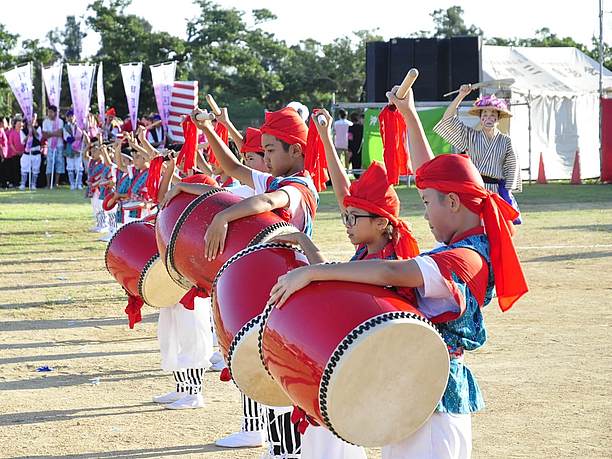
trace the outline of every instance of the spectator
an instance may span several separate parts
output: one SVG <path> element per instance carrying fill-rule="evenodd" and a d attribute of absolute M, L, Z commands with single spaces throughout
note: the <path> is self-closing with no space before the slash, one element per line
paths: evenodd
<path fill-rule="evenodd" d="M 1 116 L 0 119 L 0 186 L 5 187 L 8 181 L 6 168 L 7 164 L 6 162 L 8 154 L 8 141 L 7 137 L 8 127 L 8 123 L 5 117 Z"/>
<path fill-rule="evenodd" d="M 349 127 L 348 132 L 348 148 L 351 159 L 351 164 L 353 171 L 353 175 L 359 179 L 360 173 L 355 171 L 362 168 L 362 153 L 363 131 L 363 115 L 353 112 L 351 115 L 352 126 Z"/>
<path fill-rule="evenodd" d="M 339 158 L 344 157 L 344 165 L 347 170 L 349 167 L 350 154 L 348 148 L 348 138 L 349 128 L 353 123 L 347 120 L 347 112 L 341 108 L 338 113 L 340 118 L 334 122 L 335 141 L 334 142 Z"/>
<path fill-rule="evenodd" d="M 41 144 L 43 137 L 41 129 L 39 125 L 35 114 L 31 124 L 26 120 L 23 125 L 20 135 L 20 142 L 25 148 L 20 160 L 21 170 L 21 181 L 19 189 L 24 191 L 27 181 L 31 190 L 36 189 L 36 184 L 41 166 Z"/>
<path fill-rule="evenodd" d="M 7 137 L 8 145 L 7 150 L 6 171 L 6 175 L 9 189 L 10 188 L 18 186 L 20 182 L 20 159 L 24 151 L 24 143 L 21 142 L 21 133 L 23 126 L 23 119 L 20 115 L 16 115 L 12 121 L 12 127 L 8 132 Z"/>
<path fill-rule="evenodd" d="M 52 188 L 53 175 L 55 175 L 54 185 L 58 186 L 60 177 L 65 171 L 63 152 L 64 145 L 63 138 L 63 132 L 64 122 L 58 115 L 58 108 L 51 104 L 47 110 L 47 117 L 42 124 L 42 138 L 47 140 L 47 158 L 46 171 L 48 188 Z"/>

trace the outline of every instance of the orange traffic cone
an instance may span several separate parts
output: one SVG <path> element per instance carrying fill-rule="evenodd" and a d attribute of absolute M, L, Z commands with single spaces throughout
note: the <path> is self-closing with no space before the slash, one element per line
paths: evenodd
<path fill-rule="evenodd" d="M 574 185 L 578 185 L 582 184 L 581 178 L 580 161 L 580 154 L 578 149 L 575 154 L 575 157 L 573 165 L 573 169 L 570 183 Z"/>
<path fill-rule="evenodd" d="M 539 166 L 537 182 L 539 184 L 547 184 L 547 181 L 545 173 L 544 162 L 543 157 L 543 153 L 541 153 L 540 156 Z"/>

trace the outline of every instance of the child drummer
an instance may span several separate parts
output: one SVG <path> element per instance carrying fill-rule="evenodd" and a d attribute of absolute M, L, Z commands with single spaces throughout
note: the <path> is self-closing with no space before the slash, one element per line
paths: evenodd
<path fill-rule="evenodd" d="M 409 260 L 370 260 L 359 263 L 346 263 L 331 265 L 313 265 L 297 269 L 281 277 L 271 291 L 270 303 L 280 308 L 291 294 L 314 281 L 339 280 L 416 289 L 418 309 L 438 327 L 449 348 L 450 374 L 446 390 L 434 414 L 418 431 L 400 443 L 384 446 L 383 459 L 416 458 L 469 458 L 471 454 L 471 413 L 479 411 L 485 406 L 479 386 L 464 360 L 464 353 L 484 346 L 487 336 L 481 309 L 491 301 L 495 287 L 501 310 L 507 310 L 528 290 L 511 237 L 511 222 L 518 213 L 497 195 L 485 189 L 481 176 L 466 155 L 441 155 L 434 158 L 417 115 L 411 90 L 406 99 L 398 99 L 393 90 L 388 95 L 390 102 L 397 106 L 405 119 L 410 139 L 412 159 L 416 167 L 416 183 L 425 206 L 425 217 L 440 247 Z"/>

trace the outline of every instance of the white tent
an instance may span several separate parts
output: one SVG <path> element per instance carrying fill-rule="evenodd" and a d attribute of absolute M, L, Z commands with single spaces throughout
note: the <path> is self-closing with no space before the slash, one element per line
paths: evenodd
<path fill-rule="evenodd" d="M 510 133 L 515 151 L 520 155 L 521 169 L 529 168 L 529 111 L 531 111 L 531 168 L 533 176 L 537 176 L 540 152 L 543 154 L 547 179 L 570 179 L 575 153 L 580 150 L 581 172 L 583 178 L 600 176 L 599 135 L 599 107 L 598 84 L 599 64 L 576 48 L 568 47 L 509 47 L 484 45 L 482 49 L 482 72 L 484 81 L 496 79 L 514 78 L 515 82 L 511 87 L 512 118 L 510 126 Z M 604 68 L 604 88 L 612 87 L 612 72 Z"/>

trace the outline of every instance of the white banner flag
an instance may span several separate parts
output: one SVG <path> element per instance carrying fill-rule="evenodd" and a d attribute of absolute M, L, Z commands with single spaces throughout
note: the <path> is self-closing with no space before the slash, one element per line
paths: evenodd
<path fill-rule="evenodd" d="M 87 119 L 89 114 L 94 75 L 95 69 L 95 65 L 81 64 L 74 64 L 76 65 L 67 64 L 67 69 L 72 102 L 77 125 L 80 129 L 85 130 L 87 126 Z"/>
<path fill-rule="evenodd" d="M 158 110 L 164 129 L 168 129 L 168 121 L 171 103 L 172 91 L 174 83 L 176 68 L 176 62 L 169 62 L 150 66 L 150 68 L 154 91 L 156 99 Z"/>
<path fill-rule="evenodd" d="M 106 110 L 105 103 L 105 98 L 103 80 L 103 65 L 104 64 L 100 63 L 98 68 L 97 79 L 97 89 L 96 87 L 97 95 L 97 99 L 100 118 L 103 126 L 105 122 L 105 114 Z"/>
<path fill-rule="evenodd" d="M 59 108 L 60 104 L 61 85 L 62 75 L 62 63 L 58 62 L 52 66 L 42 68 L 42 76 L 49 102 L 49 104 Z"/>
<path fill-rule="evenodd" d="M 33 94 L 32 71 L 32 62 L 19 67 L 17 67 L 4 73 L 4 75 L 27 121 L 32 121 L 33 115 Z"/>
<path fill-rule="evenodd" d="M 133 131 L 135 131 L 137 126 L 139 100 L 139 96 L 142 68 L 142 63 L 120 64 L 123 82 L 127 100 L 130 117 Z"/>

